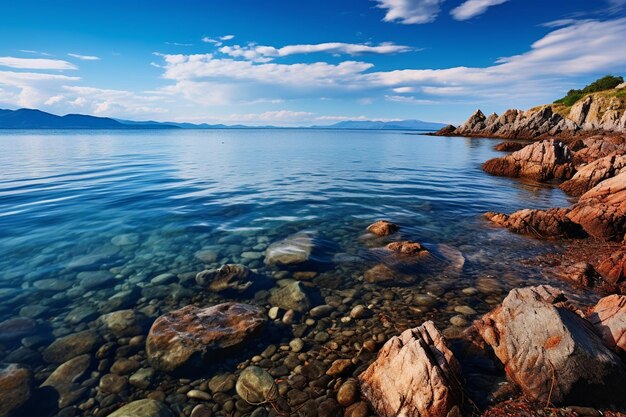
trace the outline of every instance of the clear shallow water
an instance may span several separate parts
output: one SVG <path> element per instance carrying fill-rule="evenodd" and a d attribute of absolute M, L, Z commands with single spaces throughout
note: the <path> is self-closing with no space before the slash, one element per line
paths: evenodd
<path fill-rule="evenodd" d="M 403 330 L 433 319 L 446 336 L 457 334 L 473 320 L 499 302 L 510 288 L 541 283 L 567 285 L 543 275 L 532 259 L 558 247 L 492 227 L 480 216 L 486 211 L 511 212 L 525 207 L 544 208 L 570 204 L 562 192 L 549 186 L 490 176 L 480 171 L 481 162 L 496 156 L 494 140 L 431 137 L 399 132 L 300 130 L 219 130 L 211 131 L 115 131 L 1 132 L 0 137 L 0 352 L 7 362 L 23 363 L 33 371 L 38 385 L 59 365 L 45 356 L 52 341 L 85 330 L 99 334 L 116 357 L 131 357 L 143 368 L 149 367 L 142 341 L 148 329 L 132 338 L 115 336 L 100 321 L 99 316 L 119 309 L 133 309 L 153 320 L 159 315 L 190 304 L 209 306 L 232 299 L 270 307 L 269 292 L 279 278 L 302 279 L 321 296 L 316 302 L 331 305 L 332 315 L 313 321 L 306 311 L 291 322 L 276 320 L 273 327 L 237 357 L 191 382 L 158 371 L 146 387 L 128 386 L 112 397 L 101 387 L 113 368 L 98 344 L 81 349 L 99 364 L 76 384 L 70 384 L 67 404 L 79 405 L 79 415 L 106 415 L 126 402 L 158 393 L 173 410 L 188 415 L 197 403 L 181 395 L 192 386 L 206 389 L 206 380 L 221 372 L 234 376 L 262 352 L 269 352 L 260 363 L 276 377 L 288 377 L 296 365 L 321 360 L 326 366 L 337 357 L 354 357 L 361 371 L 384 341 Z M 263 265 L 267 246 L 303 230 L 317 232 L 317 255 L 304 274 Z M 228 263 L 243 263 L 269 282 L 265 289 L 241 294 L 214 293 L 195 282 L 196 273 Z M 380 262 L 413 279 L 412 285 L 387 287 L 363 282 L 364 273 Z M 381 248 L 395 239 L 420 241 L 432 254 L 417 261 L 395 258 Z M 375 240 L 364 229 L 379 218 L 400 224 L 400 234 Z M 26 406 L 38 408 L 28 415 L 48 415 L 56 406 L 56 398 L 44 400 L 39 393 Z M 238 400 L 232 391 L 206 403 L 217 415 L 223 415 L 229 401 Z M 368 305 L 374 314 L 352 321 L 348 313 L 357 305 Z M 288 341 L 301 337 L 305 347 L 295 363 Z M 496 379 L 488 375 L 477 385 L 490 386 Z M 476 398 L 487 398 L 483 391 Z"/>
<path fill-rule="evenodd" d="M 480 169 L 481 162 L 501 154 L 492 150 L 493 140 L 432 137 L 395 132 L 290 130 L 218 130 L 214 131 L 50 132 L 3 132 L 0 139 L 0 254 L 1 288 L 8 289 L 29 289 L 37 279 L 61 277 L 68 281 L 77 273 L 66 268 L 73 260 L 88 255 L 105 254 L 87 269 L 133 264 L 133 274 L 148 275 L 163 272 L 184 272 L 202 269 L 194 254 L 199 249 L 229 244 L 229 250 L 219 254 L 222 261 L 238 261 L 236 252 L 253 251 L 260 236 L 262 244 L 304 229 L 319 230 L 335 252 L 357 255 L 364 249 L 359 237 L 368 224 L 383 217 L 402 226 L 403 237 L 430 245 L 449 244 L 489 264 L 505 251 L 534 253 L 546 245 L 492 228 L 479 215 L 490 210 L 509 212 L 526 207 L 540 208 L 567 205 L 568 201 L 560 191 L 544 186 L 485 175 Z M 121 248 L 110 244 L 113 236 L 130 233 L 137 234 L 138 244 Z M 253 261 L 251 266 L 261 266 L 261 261 Z"/>

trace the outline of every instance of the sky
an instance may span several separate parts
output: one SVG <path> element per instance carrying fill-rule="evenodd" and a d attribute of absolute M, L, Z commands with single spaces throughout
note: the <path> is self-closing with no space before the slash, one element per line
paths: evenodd
<path fill-rule="evenodd" d="M 525 109 L 560 98 L 571 88 L 578 88 L 606 74 L 626 75 L 626 0 L 317 0 L 313 2 L 286 0 L 229 0 L 128 1 L 4 0 L 0 17 L 0 109 L 36 108 L 58 114 L 77 113 L 124 119 L 282 126 L 323 125 L 345 120 L 385 120 L 414 119 L 459 124 L 476 109 L 499 113 L 509 108 Z"/>

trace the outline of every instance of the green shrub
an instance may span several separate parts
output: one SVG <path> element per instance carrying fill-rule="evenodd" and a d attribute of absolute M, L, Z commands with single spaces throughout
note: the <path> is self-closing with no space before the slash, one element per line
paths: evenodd
<path fill-rule="evenodd" d="M 566 96 L 554 102 L 556 104 L 562 104 L 569 107 L 573 105 L 585 95 L 591 93 L 613 89 L 624 81 L 623 77 L 608 75 L 597 80 L 580 90 L 575 90 L 577 89 L 570 90 Z"/>

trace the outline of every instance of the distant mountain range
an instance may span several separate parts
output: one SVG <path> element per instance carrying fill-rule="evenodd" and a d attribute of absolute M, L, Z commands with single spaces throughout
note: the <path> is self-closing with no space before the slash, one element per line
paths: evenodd
<path fill-rule="evenodd" d="M 273 126 L 256 126 L 213 124 L 200 124 L 169 122 L 143 121 L 133 121 L 77 114 L 71 114 L 60 116 L 34 109 L 0 110 L 0 129 L 113 129 L 117 130 L 124 129 L 238 129 L 281 128 Z M 332 125 L 314 126 L 308 126 L 302 128 L 325 129 L 396 130 L 416 130 L 435 131 L 441 129 L 445 124 L 415 120 L 399 120 L 397 121 L 343 121 Z"/>

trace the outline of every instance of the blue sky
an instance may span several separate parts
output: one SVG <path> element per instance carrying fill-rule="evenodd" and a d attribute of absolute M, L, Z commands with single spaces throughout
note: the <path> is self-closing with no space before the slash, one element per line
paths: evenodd
<path fill-rule="evenodd" d="M 328 124 L 347 119 L 416 119 L 460 123 L 476 108 L 495 113 L 513 107 L 525 109 L 561 97 L 569 88 L 575 88 L 608 73 L 626 75 L 626 0 L 319 0 L 311 2 L 289 0 L 175 1 L 40 1 L 23 0 L 3 2 L 0 30 L 0 108 L 38 108 L 58 114 L 81 113 L 137 120 L 162 120 L 222 123 L 293 125 Z"/>

